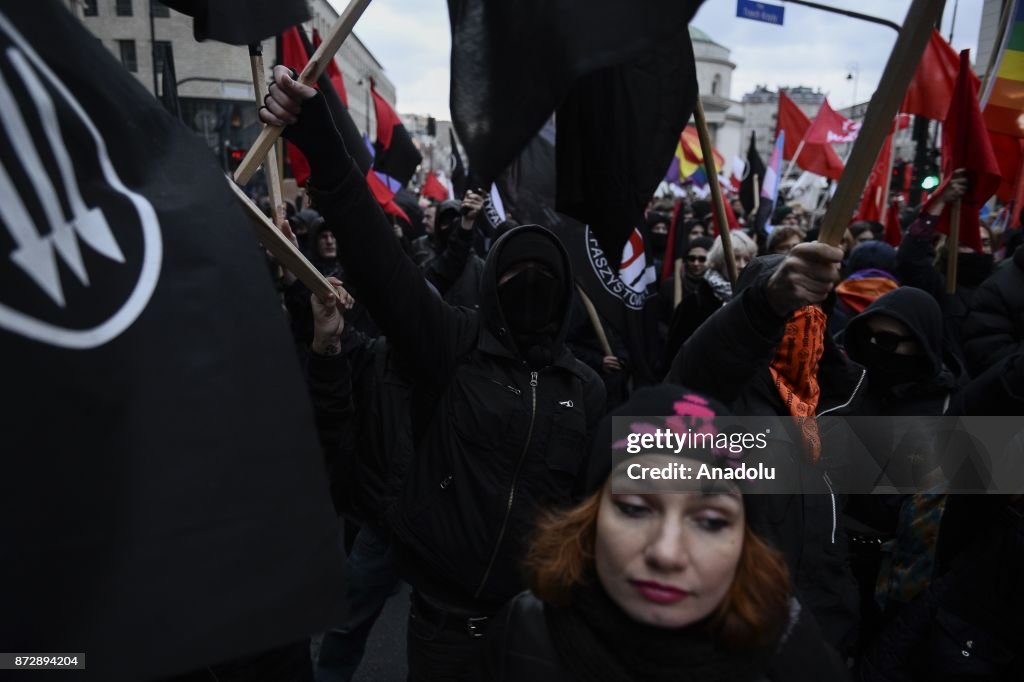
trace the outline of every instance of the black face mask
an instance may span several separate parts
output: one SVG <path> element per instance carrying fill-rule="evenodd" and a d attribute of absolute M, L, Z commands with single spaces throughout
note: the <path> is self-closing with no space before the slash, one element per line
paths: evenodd
<path fill-rule="evenodd" d="M 864 365 L 868 371 L 869 385 L 873 391 L 885 391 L 899 385 L 926 382 L 931 378 L 932 365 L 927 355 L 910 355 L 898 354 L 869 342 L 863 345 L 855 360 Z"/>
<path fill-rule="evenodd" d="M 661 257 L 664 252 L 667 245 L 667 234 L 655 233 L 651 233 L 649 237 L 653 254 L 657 257 Z"/>
<path fill-rule="evenodd" d="M 521 271 L 499 286 L 499 299 L 504 317 L 514 337 L 525 335 L 554 335 L 558 327 L 561 304 L 561 284 L 551 275 L 538 268 L 532 267 Z"/>
<path fill-rule="evenodd" d="M 959 281 L 963 284 L 970 286 L 976 286 L 985 280 L 992 272 L 994 265 L 994 258 L 992 254 L 974 253 L 959 253 L 958 257 Z"/>

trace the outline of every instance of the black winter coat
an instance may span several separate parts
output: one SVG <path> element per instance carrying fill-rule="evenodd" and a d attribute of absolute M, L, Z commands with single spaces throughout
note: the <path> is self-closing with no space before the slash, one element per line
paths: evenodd
<path fill-rule="evenodd" d="M 755 515 L 767 525 L 756 530 L 784 553 L 799 599 L 813 614 L 826 640 L 842 652 L 852 646 L 855 635 L 858 606 L 857 589 L 848 565 L 845 533 L 840 523 L 843 501 L 834 491 L 828 468 L 846 463 L 829 461 L 827 448 L 817 466 L 804 465 L 802 451 L 795 444 L 787 448 L 783 438 L 773 443 L 772 451 L 780 458 L 775 466 L 788 467 L 795 473 L 779 474 L 790 481 L 798 474 L 804 495 L 752 495 L 751 504 L 761 505 Z M 773 382 L 768 366 L 784 334 L 786 320 L 773 314 L 767 300 L 764 285 L 783 257 L 767 255 L 748 264 L 738 284 L 739 294 L 702 324 L 676 355 L 666 381 L 700 391 L 726 404 L 736 416 L 785 416 L 789 414 Z M 865 392 L 865 370 L 847 359 L 826 334 L 825 352 L 819 364 L 820 397 L 817 414 L 856 415 Z"/>
<path fill-rule="evenodd" d="M 575 678 L 563 665 L 555 648 L 544 614 L 544 604 L 528 591 L 517 595 L 498 615 L 488 630 L 483 679 L 489 682 L 584 682 Z M 801 612 L 799 606 L 794 604 L 793 613 L 785 638 L 764 674 L 764 680 L 775 682 L 791 682 L 795 680 L 807 680 L 839 682 L 849 679 L 849 673 L 836 653 L 825 644 L 817 630 L 812 618 Z"/>
<path fill-rule="evenodd" d="M 1018 248 L 1010 262 L 1001 267 L 977 289 L 964 325 L 961 337 L 968 369 L 976 375 L 1011 355 L 1024 351 L 1024 248 Z"/>
<path fill-rule="evenodd" d="M 336 238 L 346 273 L 390 343 L 400 370 L 414 387 L 415 404 L 430 406 L 411 415 L 417 443 L 399 500 L 395 531 L 401 572 L 414 587 L 450 604 L 478 610 L 495 609 L 524 587 L 518 566 L 539 508 L 572 503 L 584 486 L 588 436 L 600 417 L 605 393 L 600 379 L 564 347 L 565 321 L 557 338 L 553 363 L 534 372 L 520 359 L 498 303 L 495 263 L 503 243 L 496 244 L 485 265 L 480 312 L 450 306 L 433 293 L 415 265 L 405 254 L 351 159 L 343 181 L 332 191 L 311 187 L 311 193 Z M 567 273 L 571 273 L 568 257 L 555 238 Z M 565 311 L 568 316 L 571 287 L 565 287 Z M 548 235 L 547 231 L 535 226 L 526 228 Z"/>

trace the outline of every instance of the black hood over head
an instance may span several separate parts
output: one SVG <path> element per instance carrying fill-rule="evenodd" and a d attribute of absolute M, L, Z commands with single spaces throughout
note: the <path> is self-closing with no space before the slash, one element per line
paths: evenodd
<path fill-rule="evenodd" d="M 496 242 L 488 253 L 481 282 L 481 310 L 485 327 L 512 354 L 538 366 L 549 364 L 557 348 L 563 343 L 567 328 L 572 294 L 573 278 L 568 255 L 558 238 L 546 228 L 534 224 L 519 226 L 507 232 Z M 526 313 L 535 313 L 550 320 L 542 329 L 524 330 L 516 324 L 523 321 L 522 311 L 509 312 L 504 309 L 512 300 L 528 309 Z M 550 276 L 540 274 L 536 269 L 530 269 L 528 277 L 515 282 L 510 281 L 500 288 L 498 282 L 502 275 L 514 267 L 528 261 L 533 261 L 541 265 Z M 536 297 L 521 294 L 530 291 L 533 283 L 541 283 L 548 294 L 538 301 Z M 544 359 L 539 354 L 543 352 L 548 354 Z"/>
<path fill-rule="evenodd" d="M 958 369 L 958 364 L 945 352 L 944 343 L 943 314 L 939 306 L 932 296 L 923 290 L 907 286 L 902 286 L 878 298 L 862 313 L 851 319 L 844 334 L 848 352 L 853 359 L 866 365 L 869 370 L 869 377 L 878 385 L 880 378 L 884 384 L 888 378 L 895 387 L 899 382 L 892 377 L 880 377 L 877 373 L 872 377 L 869 357 L 871 350 L 868 346 L 870 333 L 866 325 L 867 321 L 879 315 L 887 316 L 902 322 L 910 331 L 924 350 L 927 361 L 920 375 L 914 379 L 915 383 L 937 388 L 950 388 L 957 382 L 953 372 Z M 952 369 L 947 367 L 947 362 L 952 364 Z"/>
<path fill-rule="evenodd" d="M 461 203 L 453 200 L 446 200 L 437 206 L 434 224 L 433 240 L 438 250 L 443 250 L 453 230 L 458 228 L 458 221 L 460 214 Z M 447 229 L 440 228 L 447 223 L 449 223 Z"/>

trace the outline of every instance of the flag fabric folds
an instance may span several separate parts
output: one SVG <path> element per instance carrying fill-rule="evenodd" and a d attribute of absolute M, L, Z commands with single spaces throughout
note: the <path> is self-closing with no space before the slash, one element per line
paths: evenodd
<path fill-rule="evenodd" d="M 956 52 L 937 30 L 933 30 L 932 35 L 919 63 L 900 108 L 901 112 L 918 115 L 931 119 L 944 121 L 947 113 L 959 70 L 959 59 Z M 976 88 L 981 84 L 973 73 L 969 75 Z"/>
<path fill-rule="evenodd" d="M 451 149 L 450 171 L 449 174 L 452 184 L 454 196 L 460 198 L 464 196 L 467 189 L 467 175 L 455 136 L 453 128 L 449 128 L 450 143 Z"/>
<path fill-rule="evenodd" d="M 422 157 L 392 106 L 377 92 L 374 82 L 371 78 L 371 92 L 377 125 L 376 134 L 374 164 L 375 169 L 397 180 L 400 186 L 405 186 L 415 173 L 417 168 L 422 161 Z"/>
<path fill-rule="evenodd" d="M 251 227 L 206 143 L 166 115 L 161 105 L 58 0 L 3 4 L 0 13 L 0 176 L 14 183 L 0 192 L 0 231 L 10 256 L 0 260 L 0 347 L 7 358 L 3 387 L 12 397 L 0 418 L 5 450 L 0 462 L 0 533 L 8 560 L 0 562 L 0 584 L 17 587 L 5 591 L 0 639 L 9 650 L 86 652 L 87 668 L 74 677 L 105 682 L 164 679 L 294 642 L 339 622 L 344 583 L 338 528 L 306 388 L 291 339 Z"/>
<path fill-rule="evenodd" d="M 752 216 L 756 202 L 755 196 L 759 196 L 761 187 L 765 179 L 766 167 L 756 148 L 756 133 L 752 131 L 746 158 L 747 162 L 740 188 L 740 199 L 748 216 Z M 757 187 L 755 195 L 755 176 Z"/>
<path fill-rule="evenodd" d="M 876 160 L 861 198 L 855 220 L 884 222 L 883 218 L 886 214 L 888 191 L 890 181 L 889 170 L 892 153 L 892 136 L 890 133 L 886 138 Z"/>
<path fill-rule="evenodd" d="M 783 158 L 792 161 L 811 126 L 810 120 L 787 95 L 783 90 L 779 92 L 779 107 L 776 131 L 777 138 L 780 132 L 785 131 L 785 146 Z M 798 158 L 794 161 L 800 168 L 837 181 L 845 168 L 830 144 L 815 144 L 805 141 Z"/>
<path fill-rule="evenodd" d="M 421 197 L 429 199 L 436 202 L 446 201 L 449 197 L 448 191 L 440 181 L 434 171 L 427 174 L 426 179 L 420 193 Z"/>
<path fill-rule="evenodd" d="M 1021 120 L 1024 115 L 1024 3 L 1019 0 L 1012 0 L 1011 17 L 1003 44 L 999 46 L 1000 52 L 998 64 L 994 76 L 987 84 L 983 99 L 984 105 L 984 118 L 990 131 L 1019 138 L 1024 136 L 1024 125 Z"/>
<path fill-rule="evenodd" d="M 773 210 L 778 195 L 781 178 L 783 159 L 787 136 L 785 130 L 780 130 L 778 135 L 766 170 L 764 182 L 761 188 L 761 204 L 767 204 Z"/>
<path fill-rule="evenodd" d="M 484 187 L 514 160 L 557 109 L 558 127 L 557 205 L 560 209 L 594 228 L 607 253 L 620 252 L 669 164 L 680 133 L 691 115 L 697 94 L 695 65 L 687 25 L 701 3 L 697 0 L 646 0 L 633 4 L 610 0 L 581 3 L 571 0 L 524 0 L 510 4 L 480 0 L 448 0 L 452 37 L 451 109 L 456 130 L 469 158 L 470 170 Z"/>
<path fill-rule="evenodd" d="M 236 45 L 249 45 L 275 35 L 289 26 L 298 25 L 310 19 L 309 9 L 305 0 L 281 0 L 253 2 L 249 0 L 160 0 L 163 4 L 194 19 L 194 38 L 199 41 L 210 39 Z"/>
<path fill-rule="evenodd" d="M 704 158 L 697 131 L 694 126 L 687 126 L 679 137 L 679 141 L 676 148 L 675 157 L 678 161 L 679 169 L 679 177 L 683 180 L 691 177 L 699 170 L 704 168 Z M 717 149 L 712 148 L 715 167 L 716 171 L 721 171 L 725 164 L 724 158 Z M 706 175 L 704 181 L 706 184 Z"/>
<path fill-rule="evenodd" d="M 943 177 L 948 179 L 956 168 L 966 168 L 968 176 L 968 192 L 963 196 L 960 223 L 960 243 L 971 248 L 977 252 L 981 251 L 979 211 L 988 199 L 998 190 L 1001 180 L 1000 169 L 980 111 L 977 96 L 977 79 L 972 77 L 968 49 L 960 54 L 960 70 L 942 130 L 942 167 Z M 937 230 L 949 234 L 950 207 L 946 206 Z M 942 188 L 938 188 L 935 195 L 941 195 Z"/>
<path fill-rule="evenodd" d="M 326 73 L 336 92 L 347 109 L 349 105 L 346 90 L 342 73 L 335 58 L 331 57 L 326 68 Z M 312 30 L 312 42 L 314 51 L 320 47 L 322 41 L 318 30 L 314 27 Z"/>
<path fill-rule="evenodd" d="M 823 102 L 816 116 L 805 135 L 805 145 L 847 143 L 855 141 L 861 126 L 860 122 L 853 121 L 833 110 L 829 104 L 827 98 Z"/>

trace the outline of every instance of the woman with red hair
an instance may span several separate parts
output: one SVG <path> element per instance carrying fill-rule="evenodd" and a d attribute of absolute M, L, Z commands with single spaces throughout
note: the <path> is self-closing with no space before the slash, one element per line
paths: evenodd
<path fill-rule="evenodd" d="M 518 595 L 490 624 L 485 679 L 512 682 L 746 681 L 845 680 L 850 675 L 837 654 L 822 641 L 810 616 L 793 596 L 784 558 L 753 531 L 742 488 L 720 479 L 712 489 L 701 483 L 680 493 L 680 481 L 663 482 L 633 478 L 644 469 L 687 466 L 696 472 L 704 465 L 722 470 L 740 465 L 740 454 L 695 448 L 669 455 L 625 447 L 619 419 L 614 437 L 611 417 L 606 417 L 597 436 L 590 479 L 596 491 L 575 508 L 551 514 L 540 523 L 526 563 L 531 590 Z M 714 418 L 725 411 L 712 401 L 681 388 L 665 385 L 641 390 L 613 415 L 669 415 L 663 418 L 629 417 L 630 433 L 669 428 L 675 432 L 714 432 Z"/>

